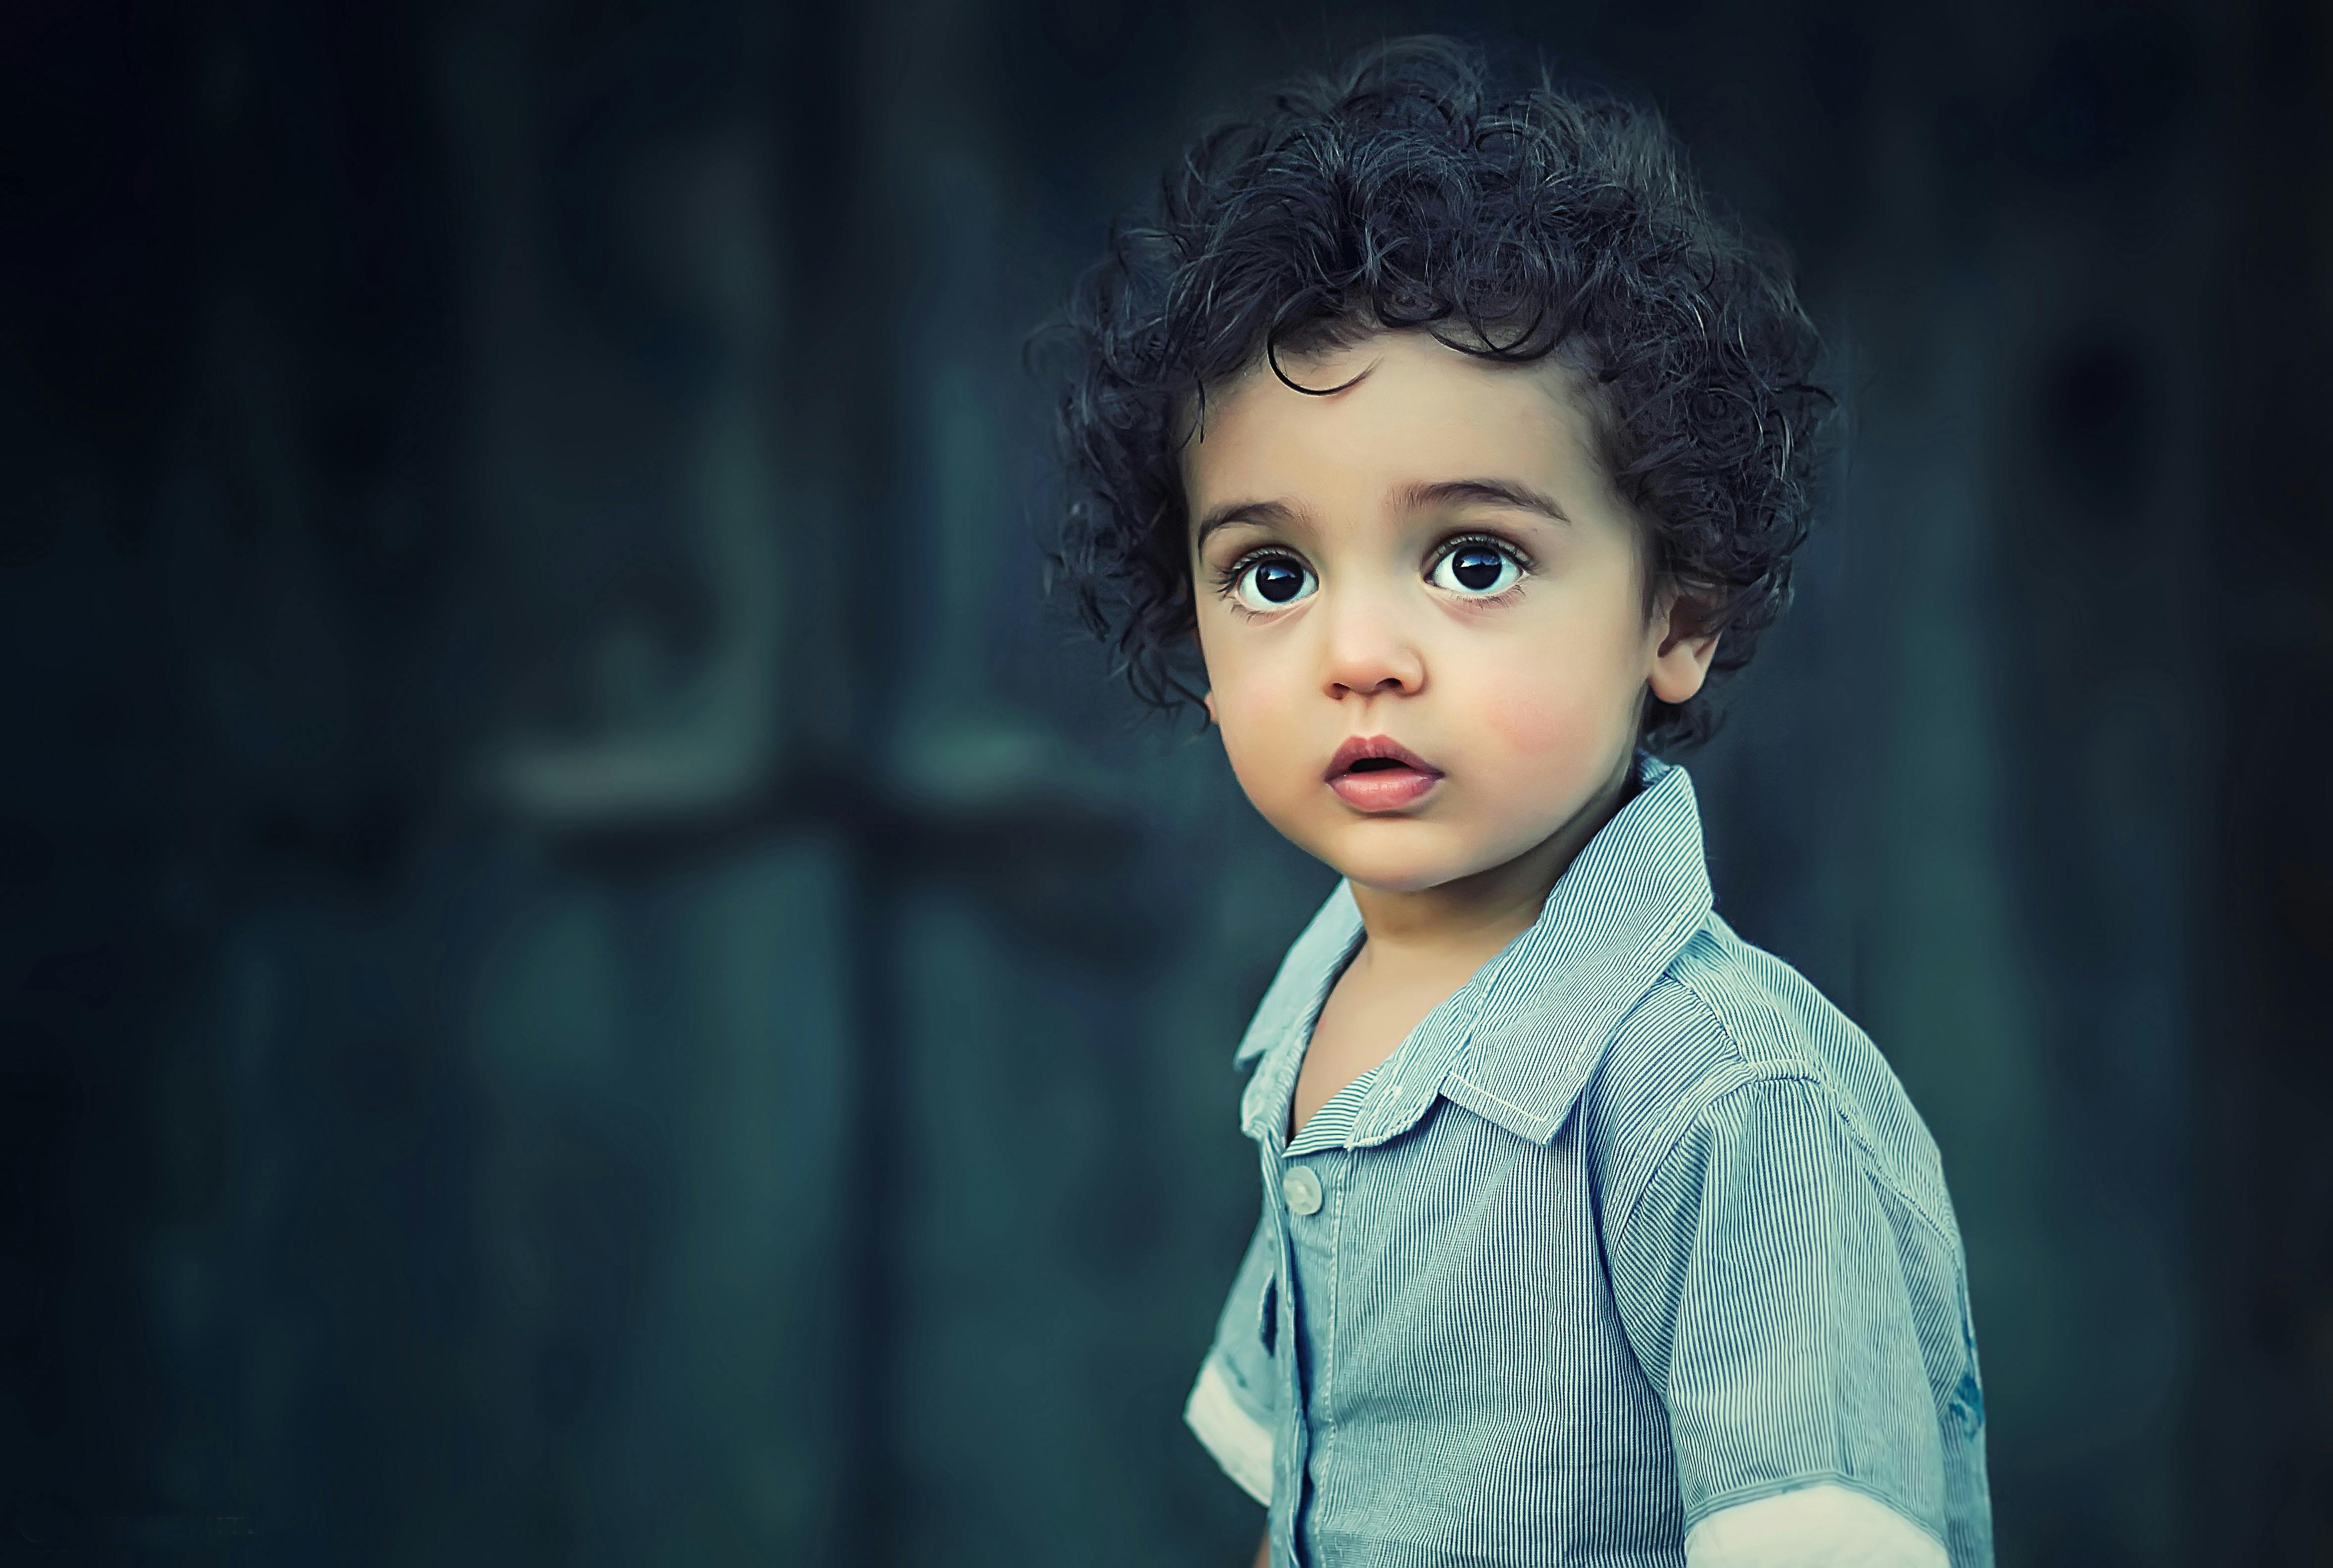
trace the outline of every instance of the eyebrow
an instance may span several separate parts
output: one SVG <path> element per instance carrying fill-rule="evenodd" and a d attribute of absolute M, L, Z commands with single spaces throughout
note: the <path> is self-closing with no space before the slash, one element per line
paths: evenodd
<path fill-rule="evenodd" d="M 1516 481 L 1493 478 L 1472 478 L 1412 484 L 1398 493 L 1406 510 L 1415 511 L 1474 502 L 1492 503 L 1536 513 L 1554 521 L 1569 523 L 1571 520 L 1551 498 Z"/>
<path fill-rule="evenodd" d="M 1198 523 L 1194 540 L 1194 549 L 1202 549 L 1210 534 L 1219 528 L 1237 523 L 1261 527 L 1287 526 L 1296 521 L 1296 512 L 1284 502 L 1276 501 L 1242 501 L 1224 503 L 1210 510 Z"/>
<path fill-rule="evenodd" d="M 1419 511 L 1469 502 L 1489 502 L 1538 514 L 1556 522 L 1569 523 L 1571 520 L 1551 498 L 1516 481 L 1493 478 L 1472 478 L 1410 484 L 1397 493 L 1405 511 Z M 1197 524 L 1193 548 L 1203 549 L 1208 537 L 1219 528 L 1237 524 L 1263 527 L 1288 527 L 1298 520 L 1296 512 L 1286 503 L 1279 501 L 1235 501 L 1211 509 Z"/>

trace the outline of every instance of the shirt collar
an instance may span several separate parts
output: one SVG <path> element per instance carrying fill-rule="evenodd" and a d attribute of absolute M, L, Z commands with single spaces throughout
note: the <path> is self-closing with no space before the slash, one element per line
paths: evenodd
<path fill-rule="evenodd" d="M 1687 770 L 1640 753 L 1642 788 L 1580 851 L 1555 884 L 1535 922 L 1418 1025 L 1356 1116 L 1349 1146 L 1378 1143 L 1414 1125 L 1438 1094 L 1535 1143 L 1551 1141 L 1564 1122 L 1622 1017 L 1651 990 L 1713 908 L 1695 798 Z M 1364 932 L 1349 884 L 1341 881 L 1291 949 L 1234 1055 L 1237 1066 L 1261 1061 L 1242 1100 L 1242 1126 L 1253 1138 L 1282 1129 L 1311 1023 Z"/>

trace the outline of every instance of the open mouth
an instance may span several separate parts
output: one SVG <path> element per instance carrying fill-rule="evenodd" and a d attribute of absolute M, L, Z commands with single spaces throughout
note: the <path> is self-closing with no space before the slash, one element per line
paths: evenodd
<path fill-rule="evenodd" d="M 1349 805 L 1365 811 L 1388 811 L 1412 805 L 1432 791 L 1444 777 L 1440 770 L 1387 736 L 1350 738 L 1339 747 L 1326 772 L 1324 781 Z"/>

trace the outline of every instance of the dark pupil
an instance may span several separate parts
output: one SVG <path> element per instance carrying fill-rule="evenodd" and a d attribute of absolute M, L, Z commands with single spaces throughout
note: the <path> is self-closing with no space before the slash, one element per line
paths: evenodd
<path fill-rule="evenodd" d="M 1273 603 L 1285 603 L 1296 597 L 1301 583 L 1301 572 L 1285 564 L 1266 562 L 1258 567 L 1255 579 L 1257 588 L 1262 597 Z"/>
<path fill-rule="evenodd" d="M 1478 590 L 1488 588 L 1498 579 L 1503 559 L 1494 551 L 1478 549 L 1460 550 L 1453 559 L 1454 577 L 1466 588 Z"/>

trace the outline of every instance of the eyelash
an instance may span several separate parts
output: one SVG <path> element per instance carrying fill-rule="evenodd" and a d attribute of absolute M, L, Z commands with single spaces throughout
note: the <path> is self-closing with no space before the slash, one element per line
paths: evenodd
<path fill-rule="evenodd" d="M 1236 558 L 1227 565 L 1210 572 L 1215 596 L 1232 601 L 1234 608 L 1247 614 L 1254 614 L 1236 602 L 1236 586 L 1243 576 L 1253 567 L 1268 560 L 1282 559 L 1301 565 L 1300 559 L 1283 550 L 1267 547 L 1252 550 Z"/>
<path fill-rule="evenodd" d="M 1454 535 L 1439 542 L 1427 559 L 1424 573 L 1428 576 L 1446 559 L 1471 545 L 1496 550 L 1513 561 L 1521 573 L 1516 583 L 1497 594 L 1466 600 L 1472 605 L 1505 603 L 1535 571 L 1535 560 L 1512 541 L 1496 535 L 1475 532 Z M 1238 602 L 1235 590 L 1241 577 L 1253 566 L 1271 559 L 1284 559 L 1302 566 L 1301 559 L 1283 547 L 1263 546 L 1251 550 L 1210 574 L 1216 596 L 1229 601 L 1235 612 L 1252 618 L 1274 612 L 1255 611 Z"/>
<path fill-rule="evenodd" d="M 1503 602 L 1518 590 L 1534 571 L 1536 563 L 1529 554 L 1506 538 L 1484 533 L 1470 533 L 1454 536 L 1443 541 L 1429 559 L 1426 570 L 1429 575 L 1445 560 L 1468 546 L 1483 547 L 1504 555 L 1515 564 L 1519 574 L 1517 581 L 1507 588 L 1486 598 L 1469 598 L 1469 604 L 1492 604 Z"/>

